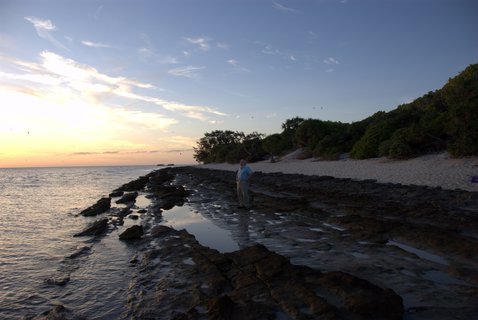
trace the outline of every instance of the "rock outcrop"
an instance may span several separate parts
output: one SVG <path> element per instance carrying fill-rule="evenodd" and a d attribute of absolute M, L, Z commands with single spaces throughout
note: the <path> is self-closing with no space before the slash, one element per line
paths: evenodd
<path fill-rule="evenodd" d="M 95 204 L 80 212 L 81 215 L 86 216 L 95 216 L 101 214 L 105 212 L 111 208 L 111 198 L 107 197 L 108 198 L 102 198 L 98 200 Z"/>
<path fill-rule="evenodd" d="M 403 313 L 402 299 L 391 290 L 378 287 L 366 281 L 342 272 L 323 273 L 308 267 L 292 265 L 287 258 L 271 251 L 261 245 L 255 245 L 239 251 L 222 254 L 215 250 L 202 246 L 188 232 L 160 227 L 153 234 L 159 241 L 158 246 L 145 250 L 139 258 L 138 272 L 130 287 L 128 307 L 128 317 L 135 319 L 239 319 L 244 320 L 288 318 L 297 319 L 402 319 Z"/>
<path fill-rule="evenodd" d="M 75 237 L 84 236 L 96 236 L 105 233 L 108 227 L 108 218 L 102 218 L 104 219 L 97 220 L 89 225 L 85 230 L 74 235 Z"/>
<path fill-rule="evenodd" d="M 139 225 L 135 225 L 127 229 L 119 235 L 119 239 L 122 240 L 131 240 L 140 239 L 143 235 L 144 234 L 143 227 Z"/>

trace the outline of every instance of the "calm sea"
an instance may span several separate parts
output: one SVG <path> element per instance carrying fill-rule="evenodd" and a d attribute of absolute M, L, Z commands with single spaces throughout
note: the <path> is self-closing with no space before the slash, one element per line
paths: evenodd
<path fill-rule="evenodd" d="M 154 166 L 125 166 L 119 167 L 30 168 L 12 169 L 0 169 L 0 319 L 21 319 L 26 316 L 37 314 L 49 309 L 56 304 L 62 304 L 76 311 L 90 319 L 111 319 L 118 318 L 123 310 L 127 286 L 128 262 L 133 252 L 113 233 L 108 235 L 100 241 L 93 242 L 86 238 L 72 237 L 93 220 L 77 215 L 81 210 L 89 206 L 121 185 L 158 168 Z M 67 280 L 67 285 L 57 285 L 50 282 Z"/>

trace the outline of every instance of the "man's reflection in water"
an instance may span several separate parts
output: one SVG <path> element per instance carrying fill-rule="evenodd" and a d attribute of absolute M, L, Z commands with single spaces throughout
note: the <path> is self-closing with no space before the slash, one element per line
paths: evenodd
<path fill-rule="evenodd" d="M 250 212 L 248 211 L 242 211 L 242 210 L 238 212 L 239 218 L 239 230 L 240 238 L 239 245 L 240 249 L 242 249 L 248 246 L 250 241 L 249 234 Z"/>

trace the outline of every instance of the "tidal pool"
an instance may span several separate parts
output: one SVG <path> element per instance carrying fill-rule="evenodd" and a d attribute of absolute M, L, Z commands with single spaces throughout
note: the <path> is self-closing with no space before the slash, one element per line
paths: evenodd
<path fill-rule="evenodd" d="M 163 211 L 162 215 L 163 219 L 161 224 L 171 227 L 177 230 L 185 229 L 186 231 L 195 236 L 200 244 L 217 250 L 221 252 L 231 252 L 239 249 L 238 242 L 234 241 L 230 232 L 219 227 L 196 211 L 187 205 L 177 206 L 169 210 Z"/>

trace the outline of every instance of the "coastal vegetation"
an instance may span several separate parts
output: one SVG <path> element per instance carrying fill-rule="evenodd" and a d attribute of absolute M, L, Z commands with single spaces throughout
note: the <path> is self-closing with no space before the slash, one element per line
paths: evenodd
<path fill-rule="evenodd" d="M 225 162 L 234 163 L 243 157 L 249 161 L 256 161 L 272 156 L 279 156 L 299 148 L 304 150 L 302 157 L 316 157 L 329 160 L 338 158 L 346 152 L 351 158 L 364 159 L 382 156 L 394 159 L 406 159 L 430 153 L 447 151 L 455 157 L 478 155 L 478 64 L 472 64 L 454 78 L 450 78 L 440 90 L 432 91 L 409 103 L 400 105 L 395 109 L 388 112 L 380 111 L 360 121 L 348 123 L 297 117 L 286 120 L 282 125 L 282 132 L 266 136 L 257 132 L 246 134 L 242 132 L 216 130 L 206 134 L 198 141 L 194 151 L 194 157 L 198 162 L 209 163 Z"/>

